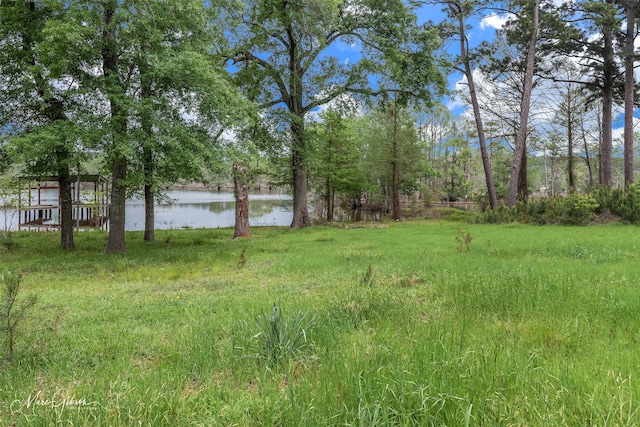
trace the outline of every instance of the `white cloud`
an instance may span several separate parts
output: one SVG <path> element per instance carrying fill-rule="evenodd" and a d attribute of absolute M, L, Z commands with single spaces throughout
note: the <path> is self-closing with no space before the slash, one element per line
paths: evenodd
<path fill-rule="evenodd" d="M 462 100 L 460 96 L 460 92 L 466 92 L 468 89 L 466 76 L 463 75 L 459 80 L 455 82 L 453 89 L 453 96 L 448 99 L 446 106 L 452 112 L 457 109 L 464 108 L 468 108 L 468 105 Z"/>
<path fill-rule="evenodd" d="M 508 20 L 514 16 L 511 14 L 506 14 L 502 15 L 494 14 L 490 14 L 482 19 L 480 23 L 480 29 L 493 28 L 497 30 L 502 28 Z"/>

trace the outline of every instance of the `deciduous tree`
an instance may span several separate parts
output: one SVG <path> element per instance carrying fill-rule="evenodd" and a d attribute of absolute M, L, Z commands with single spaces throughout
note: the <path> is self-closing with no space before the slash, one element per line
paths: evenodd
<path fill-rule="evenodd" d="M 415 17 L 401 0 L 380 1 L 374 0 L 245 0 L 245 13 L 235 16 L 235 55 L 230 57 L 237 68 L 237 78 L 251 98 L 264 107 L 284 109 L 290 134 L 288 149 L 291 157 L 291 171 L 293 191 L 293 228 L 308 226 L 312 223 L 308 210 L 307 199 L 308 142 L 305 131 L 305 120 L 310 112 L 348 92 L 369 95 L 381 92 L 385 88 L 372 86 L 373 77 L 400 76 L 389 68 L 390 63 L 398 64 L 397 71 L 404 67 L 407 84 L 402 86 L 402 91 L 414 91 L 415 95 L 429 98 L 431 59 L 436 37 L 434 32 L 424 32 L 420 39 L 410 40 L 415 24 Z M 356 59 L 345 61 L 330 50 L 355 44 L 360 52 Z M 421 55 L 405 55 L 409 49 Z M 415 71 L 422 66 L 424 73 Z"/>
<path fill-rule="evenodd" d="M 2 6 L 0 17 L 0 113 L 2 129 L 10 135 L 11 147 L 27 173 L 39 175 L 57 175 L 60 194 L 60 217 L 61 245 L 63 249 L 74 249 L 72 212 L 71 169 L 77 166 L 81 159 L 82 133 L 79 119 L 82 115 L 80 104 L 81 93 L 73 76 L 84 58 L 80 40 L 83 31 L 82 27 L 70 32 L 70 24 L 74 18 L 74 11 L 71 5 L 51 0 L 12 2 Z"/>

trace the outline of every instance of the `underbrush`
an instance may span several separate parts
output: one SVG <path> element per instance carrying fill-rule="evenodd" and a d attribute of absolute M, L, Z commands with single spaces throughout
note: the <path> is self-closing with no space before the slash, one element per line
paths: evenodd
<path fill-rule="evenodd" d="M 585 225 L 597 222 L 623 222 L 635 224 L 640 223 L 640 184 L 633 184 L 627 191 L 602 187 L 597 188 L 587 195 L 573 194 L 548 198 L 531 199 L 525 202 L 521 202 L 511 209 L 503 205 L 493 210 L 488 209 L 475 218 L 477 222 L 493 224 L 515 222 L 542 225 L 548 224 Z"/>

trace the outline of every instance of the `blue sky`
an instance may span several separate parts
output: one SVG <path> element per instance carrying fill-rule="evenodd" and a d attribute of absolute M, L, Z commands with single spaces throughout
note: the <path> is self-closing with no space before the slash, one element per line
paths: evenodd
<path fill-rule="evenodd" d="M 472 18 L 468 20 L 468 24 L 473 28 L 468 34 L 469 43 L 471 48 L 475 47 L 484 41 L 492 41 L 495 37 L 496 29 L 500 28 L 506 21 L 506 17 L 493 14 L 487 14 L 486 16 L 478 18 Z M 446 15 L 442 10 L 444 6 L 436 5 L 427 5 L 417 10 L 418 22 L 423 23 L 430 21 L 437 23 L 441 22 L 446 19 Z M 448 80 L 448 87 L 452 92 L 463 79 L 462 74 L 454 71 L 447 76 Z M 459 43 L 457 39 L 447 42 L 444 48 L 453 58 L 459 54 Z M 448 98 L 443 101 L 455 115 L 463 113 L 466 108 Z"/>

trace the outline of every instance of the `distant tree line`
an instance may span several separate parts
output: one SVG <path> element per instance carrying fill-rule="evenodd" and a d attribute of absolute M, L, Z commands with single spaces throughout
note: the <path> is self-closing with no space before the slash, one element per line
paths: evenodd
<path fill-rule="evenodd" d="M 396 220 L 403 216 L 400 199 L 439 200 L 475 199 L 494 209 L 504 202 L 511 208 L 537 190 L 549 195 L 590 191 L 596 187 L 629 189 L 634 180 L 635 43 L 639 11 L 636 0 L 577 1 L 562 3 L 538 0 L 487 1 L 483 0 L 417 1 L 389 0 L 246 0 L 239 2 L 220 0 L 99 0 L 4 0 L 0 5 L 0 172 L 58 176 L 61 192 L 61 247 L 73 250 L 71 176 L 85 172 L 90 161 L 111 178 L 108 252 L 124 252 L 125 199 L 135 192 L 145 196 L 145 240 L 154 240 L 154 201 L 165 187 L 182 180 L 205 182 L 225 172 L 234 182 L 238 200 L 245 202 L 246 182 L 258 175 L 268 175 L 273 182 L 290 186 L 293 196 L 293 229 L 312 225 L 307 196 L 315 193 L 323 202 L 325 219 L 334 219 L 337 205 L 357 213 L 364 200 Z M 492 14 L 506 18 L 494 41 L 471 44 L 469 22 Z M 454 118 L 441 102 L 446 92 L 446 76 L 455 70 L 465 76 L 458 92 L 448 94 L 468 108 L 469 114 Z M 447 15 L 443 22 L 418 23 L 416 12 L 419 7 L 441 8 Z M 625 120 L 620 156 L 612 133 L 617 116 Z M 347 60 L 339 51 L 348 48 L 358 52 Z M 248 223 L 236 228 L 236 234 L 249 235 Z M 459 50 L 453 58 L 444 51 L 453 45 Z M 249 221 L 241 205 L 237 221 Z"/>

